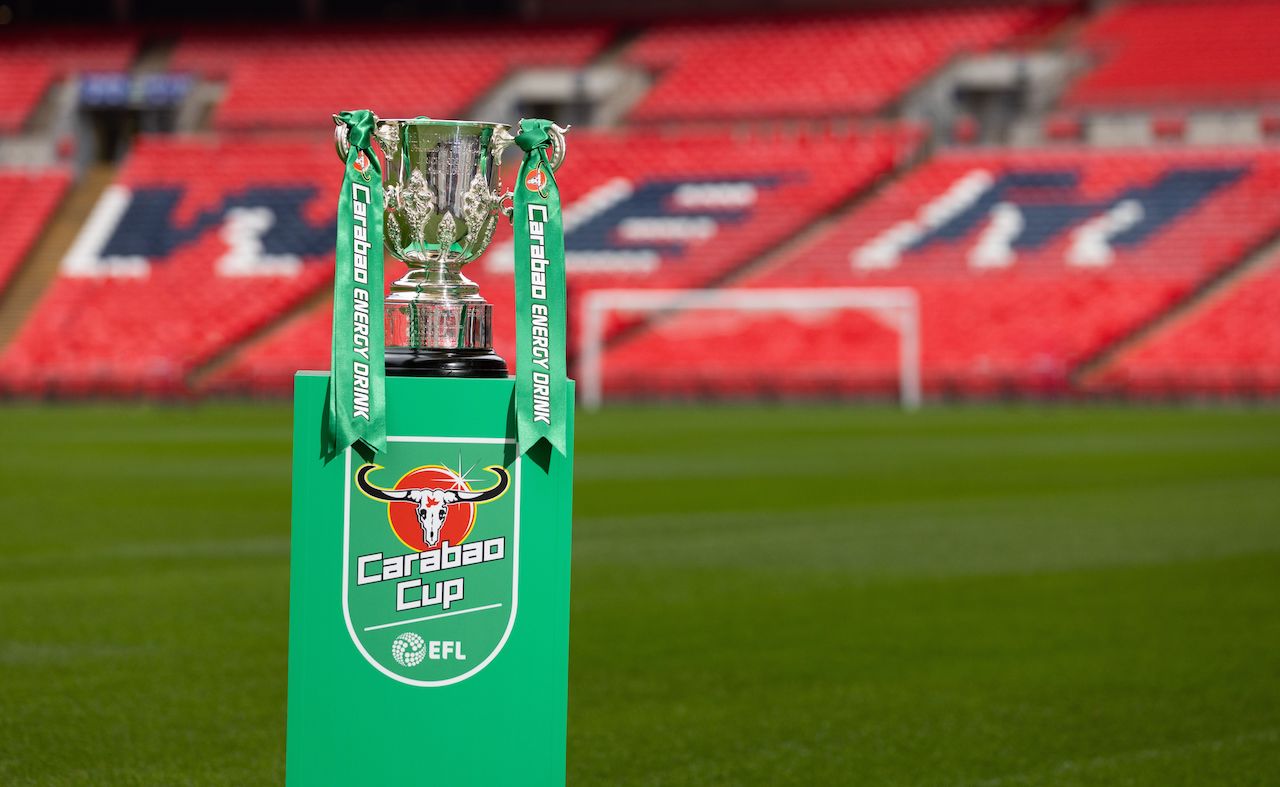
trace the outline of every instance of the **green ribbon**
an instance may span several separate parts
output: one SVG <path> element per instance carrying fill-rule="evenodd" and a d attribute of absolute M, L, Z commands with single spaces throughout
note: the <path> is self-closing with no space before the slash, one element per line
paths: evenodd
<path fill-rule="evenodd" d="M 522 455 L 544 439 L 563 455 L 566 450 L 567 393 L 564 246 L 559 192 L 548 159 L 551 121 L 539 119 L 525 119 L 514 141 L 525 153 L 514 190 L 515 280 L 517 334 L 516 381 L 516 412 L 518 449 Z"/>
<path fill-rule="evenodd" d="M 376 118 L 368 109 L 340 113 L 339 117 L 348 127 L 349 148 L 338 209 L 331 370 L 321 447 L 326 462 L 353 445 L 367 460 L 386 447 L 383 287 L 383 224 L 384 196 L 380 167 L 371 145 Z"/>

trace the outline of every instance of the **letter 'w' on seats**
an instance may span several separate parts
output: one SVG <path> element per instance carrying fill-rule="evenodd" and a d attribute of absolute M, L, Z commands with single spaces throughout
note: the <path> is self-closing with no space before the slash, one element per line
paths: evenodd
<path fill-rule="evenodd" d="M 987 169 L 975 169 L 956 180 L 946 191 L 920 208 L 913 219 L 898 222 L 853 251 L 850 256 L 851 265 L 857 269 L 886 269 L 896 267 L 902 253 L 924 238 L 927 233 L 943 226 L 972 206 L 994 187 L 995 179 Z"/>
<path fill-rule="evenodd" d="M 106 277 L 143 278 L 149 275 L 149 262 L 146 257 L 134 255 L 101 257 L 101 252 L 113 234 L 132 201 L 132 191 L 125 186 L 114 184 L 105 189 L 76 238 L 72 246 L 61 262 L 61 274 L 71 277 Z"/>
<path fill-rule="evenodd" d="M 1086 222 L 1072 233 L 1072 242 L 1067 254 L 1068 263 L 1076 266 L 1087 267 L 1099 267 L 1109 265 L 1114 260 L 1114 252 L 1110 243 L 1111 239 L 1131 229 L 1143 220 L 1145 212 L 1141 203 L 1134 199 L 1126 199 L 1117 203 L 1105 213 Z"/>
<path fill-rule="evenodd" d="M 968 256 L 970 266 L 976 268 L 1003 268 L 1011 265 L 1016 256 L 1012 244 L 1021 233 L 1025 225 L 1022 213 L 1016 205 L 1007 201 L 994 205 L 990 213 L 990 221 Z"/>

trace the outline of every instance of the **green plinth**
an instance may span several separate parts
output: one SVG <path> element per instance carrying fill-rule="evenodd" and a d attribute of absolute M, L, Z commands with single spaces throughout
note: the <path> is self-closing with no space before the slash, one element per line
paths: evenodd
<path fill-rule="evenodd" d="M 328 374 L 300 372 L 295 390 L 288 715 L 286 782 L 293 787 L 344 785 L 562 785 L 565 771 L 572 459 L 540 446 L 521 458 L 516 452 L 512 379 L 387 378 L 388 448 L 369 464 L 351 450 L 325 464 L 320 457 L 321 424 Z"/>

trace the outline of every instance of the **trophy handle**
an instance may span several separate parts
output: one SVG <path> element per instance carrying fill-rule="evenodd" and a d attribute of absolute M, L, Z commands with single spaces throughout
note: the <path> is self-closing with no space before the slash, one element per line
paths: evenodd
<path fill-rule="evenodd" d="M 391 124 L 382 122 L 374 114 L 375 130 L 373 137 L 385 158 L 394 155 L 396 138 Z M 335 150 L 340 160 L 346 162 L 350 146 L 347 126 L 336 113 L 332 117 L 335 123 L 334 140 Z"/>
<path fill-rule="evenodd" d="M 345 162 L 349 151 L 350 144 L 348 138 L 348 130 L 345 124 L 334 115 L 335 124 L 334 139 L 335 150 L 340 160 Z"/>
<path fill-rule="evenodd" d="M 340 160 L 345 162 L 350 148 L 347 125 L 336 113 L 332 117 L 335 123 L 334 140 L 335 150 Z"/>
<path fill-rule="evenodd" d="M 553 172 L 558 170 L 562 165 L 567 154 L 567 148 L 566 144 L 565 133 L 570 130 L 571 126 L 562 127 L 553 123 L 550 128 L 551 146 L 548 157 L 548 160 Z"/>
<path fill-rule="evenodd" d="M 548 160 L 553 172 L 558 170 L 563 163 L 567 152 L 565 133 L 569 131 L 571 127 L 562 127 L 552 123 L 550 130 L 551 145 L 548 154 Z M 500 127 L 493 135 L 491 144 L 496 160 L 500 161 L 502 152 L 515 143 L 515 137 L 504 127 Z M 517 124 L 516 133 L 519 134 L 520 124 Z"/>
<path fill-rule="evenodd" d="M 565 133 L 569 131 L 571 126 L 562 127 L 556 124 L 551 124 L 550 131 L 551 144 L 548 156 L 548 163 L 554 173 L 562 166 L 567 154 L 567 149 Z M 514 195 L 513 191 L 509 190 L 502 194 L 499 200 L 501 213 L 509 220 L 513 219 L 514 207 L 511 203 Z M 514 137 L 508 132 L 503 130 L 498 133 L 502 136 L 495 135 L 495 143 L 499 152 L 514 143 Z M 517 134 L 519 131 L 519 124 L 517 124 Z"/>

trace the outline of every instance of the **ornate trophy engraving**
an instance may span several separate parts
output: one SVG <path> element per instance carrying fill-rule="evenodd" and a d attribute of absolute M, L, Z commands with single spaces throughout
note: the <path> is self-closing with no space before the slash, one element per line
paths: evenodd
<path fill-rule="evenodd" d="M 462 274 L 462 266 L 479 257 L 493 239 L 500 213 L 510 216 L 510 208 L 502 205 L 512 194 L 503 191 L 498 177 L 502 154 L 515 141 L 509 127 L 504 124 L 420 118 L 377 120 L 374 136 L 384 159 L 384 241 L 389 252 L 410 267 L 407 273 L 392 285 L 384 304 L 387 375 L 506 377 L 507 365 L 492 349 L 492 306 L 480 295 L 478 286 Z M 564 129 L 555 128 L 552 134 L 551 168 L 557 170 L 565 157 Z M 335 147 L 344 162 L 349 148 L 346 125 L 335 115 Z"/>

